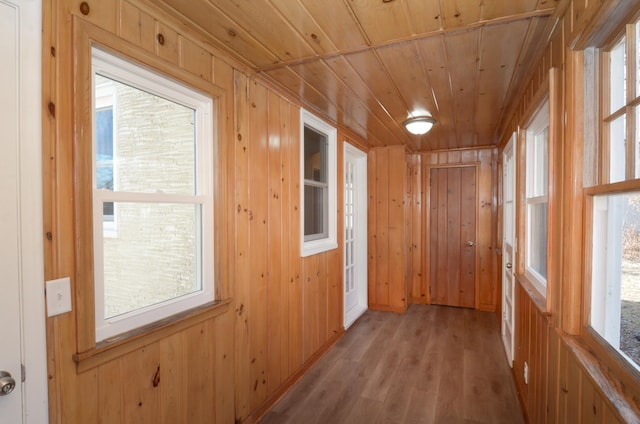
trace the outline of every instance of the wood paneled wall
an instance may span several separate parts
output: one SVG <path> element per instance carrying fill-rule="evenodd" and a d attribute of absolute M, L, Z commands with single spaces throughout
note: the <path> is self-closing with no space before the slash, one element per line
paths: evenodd
<path fill-rule="evenodd" d="M 368 154 L 368 174 L 369 210 L 368 220 L 369 224 L 368 297 L 369 308 L 405 313 L 408 302 L 407 284 L 410 277 L 409 264 L 409 231 L 407 226 L 409 211 L 407 200 L 407 182 L 408 168 L 404 146 L 392 146 L 371 149 Z"/>
<path fill-rule="evenodd" d="M 422 246 L 421 256 L 422 260 L 418 262 L 414 261 L 414 276 L 412 280 L 410 297 L 414 303 L 430 303 L 429 289 L 430 285 L 430 265 L 431 250 L 439 248 L 425 241 L 430 239 L 430 229 L 428 223 L 428 218 L 430 191 L 430 169 L 434 167 L 446 167 L 472 165 L 477 165 L 479 169 L 478 175 L 477 234 L 476 247 L 478 252 L 476 257 L 478 261 L 477 272 L 476 308 L 481 310 L 495 311 L 497 301 L 495 236 L 496 232 L 496 208 L 494 200 L 494 189 L 495 179 L 494 170 L 497 152 L 495 148 L 479 148 L 459 150 L 426 152 L 421 154 L 421 204 L 426 206 L 421 208 L 422 214 L 422 232 L 418 233 L 414 229 L 414 234 L 422 234 L 422 243 L 413 245 L 416 250 Z"/>
<path fill-rule="evenodd" d="M 248 75 L 241 67 L 211 47 L 203 37 L 141 0 L 107 0 L 80 2 L 68 0 L 44 0 L 44 177 L 46 279 L 72 276 L 73 293 L 78 293 L 79 283 L 90 276 L 81 274 L 76 251 L 92 247 L 77 245 L 74 161 L 74 32 L 81 26 L 95 28 L 133 53 L 143 51 L 161 59 L 165 65 L 216 86 L 221 92 L 218 148 L 215 156 L 218 165 L 216 201 L 216 296 L 223 302 L 211 311 L 166 326 L 149 337 L 139 338 L 108 355 L 73 361 L 78 351 L 78 323 L 88 318 L 79 314 L 75 297 L 73 312 L 47 319 L 50 423 L 229 423 L 255 420 L 321 353 L 340 337 L 342 330 L 342 246 L 333 251 L 302 259 L 299 252 L 299 107 Z M 347 136 L 339 133 L 338 160 L 342 164 L 342 142 Z M 342 235 L 342 209 L 338 207 L 338 234 Z M 353 144 L 367 146 L 362 140 L 352 139 Z M 338 205 L 342 205 L 342 190 L 338 190 Z M 341 166 L 337 184 L 342 185 Z"/>
<path fill-rule="evenodd" d="M 545 49 L 545 53 L 533 71 L 526 89 L 518 99 L 514 99 L 513 112 L 503 129 L 504 134 L 500 146 L 504 146 L 513 132 L 517 131 L 531 109 L 542 98 L 540 94 L 549 83 L 555 91 L 555 113 L 552 107 L 551 122 L 557 121 L 554 150 L 558 156 L 550 160 L 553 178 L 550 182 L 550 196 L 561 205 L 561 213 L 557 209 L 550 224 L 550 262 L 555 265 L 549 270 L 548 291 L 552 299 L 544 312 L 538 295 L 528 292 L 530 285 L 516 282 L 516 328 L 513 373 L 524 410 L 530 423 L 609 423 L 640 422 L 640 416 L 635 408 L 625 397 L 624 388 L 619 381 L 580 341 L 576 335 L 580 332 L 580 312 L 582 308 L 582 250 L 573 247 L 583 244 L 582 187 L 582 170 L 575 167 L 576 155 L 582 155 L 581 85 L 583 81 L 573 75 L 578 66 L 584 66 L 579 53 L 572 50 L 574 46 L 585 46 L 594 41 L 594 29 L 607 28 L 617 25 L 610 15 L 615 8 L 629 8 L 632 2 L 570 0 L 561 5 L 566 11 Z M 524 377 L 525 363 L 528 369 L 528 382 Z M 617 9 L 618 18 L 622 11 Z"/>

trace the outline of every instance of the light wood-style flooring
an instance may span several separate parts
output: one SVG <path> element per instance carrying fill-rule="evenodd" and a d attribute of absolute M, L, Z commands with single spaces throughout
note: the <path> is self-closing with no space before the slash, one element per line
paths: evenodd
<path fill-rule="evenodd" d="M 406 315 L 372 311 L 367 312 L 344 336 L 263 418 L 262 424 L 285 423 L 323 424 L 328 423 L 503 423 L 516 424 L 524 422 L 513 382 L 500 337 L 496 314 L 467 309 L 436 306 L 412 305 Z"/>

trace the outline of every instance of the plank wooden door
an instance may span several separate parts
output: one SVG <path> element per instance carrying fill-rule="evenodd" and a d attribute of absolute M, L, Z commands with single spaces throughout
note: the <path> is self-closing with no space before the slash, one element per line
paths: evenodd
<path fill-rule="evenodd" d="M 432 168 L 430 172 L 430 187 L 430 284 L 431 302 L 435 304 L 473 308 L 475 307 L 476 255 L 476 211 L 477 207 L 476 166 L 463 166 L 461 167 Z"/>

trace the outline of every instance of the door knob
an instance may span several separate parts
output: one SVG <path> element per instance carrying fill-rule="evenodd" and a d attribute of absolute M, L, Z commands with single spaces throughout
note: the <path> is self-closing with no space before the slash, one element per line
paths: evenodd
<path fill-rule="evenodd" d="M 476 244 L 472 241 L 468 241 L 467 244 L 469 246 L 473 246 Z"/>
<path fill-rule="evenodd" d="M 512 263 L 507 263 L 506 266 L 507 269 L 511 269 L 512 267 Z"/>
<path fill-rule="evenodd" d="M 14 390 L 16 382 L 12 377 L 10 373 L 6 371 L 0 371 L 0 396 L 4 396 L 10 394 Z"/>

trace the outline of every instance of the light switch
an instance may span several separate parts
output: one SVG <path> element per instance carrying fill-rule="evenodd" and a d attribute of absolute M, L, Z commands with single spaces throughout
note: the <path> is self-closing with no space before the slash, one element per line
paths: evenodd
<path fill-rule="evenodd" d="M 50 317 L 58 315 L 63 313 L 70 312 L 72 308 L 71 301 L 70 278 L 68 277 L 46 281 L 47 316 Z"/>

